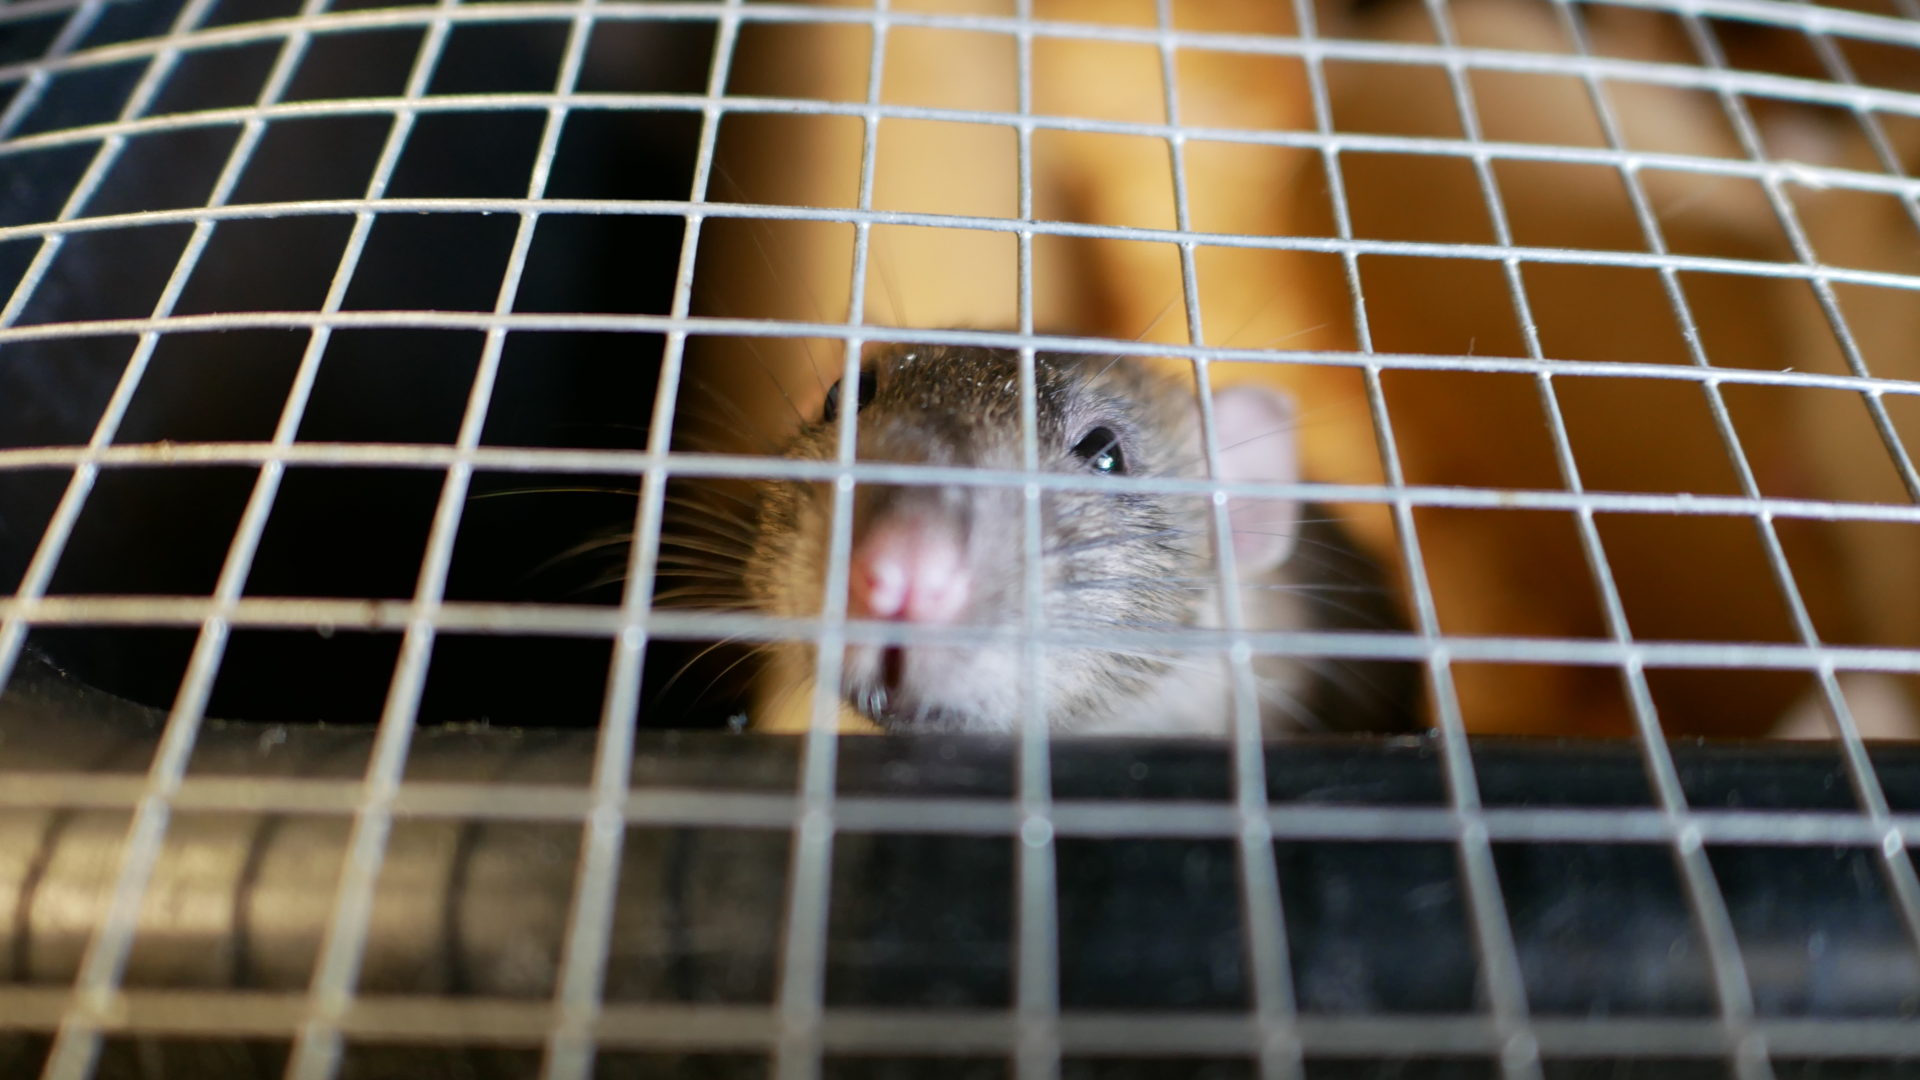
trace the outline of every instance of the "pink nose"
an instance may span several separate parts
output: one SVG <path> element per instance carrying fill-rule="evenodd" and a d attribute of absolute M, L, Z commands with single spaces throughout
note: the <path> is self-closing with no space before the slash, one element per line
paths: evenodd
<path fill-rule="evenodd" d="M 950 529 L 922 521 L 882 521 L 856 540 L 849 575 L 849 611 L 852 616 L 934 624 L 953 623 L 965 608 L 970 594 L 970 578 L 962 545 Z"/>

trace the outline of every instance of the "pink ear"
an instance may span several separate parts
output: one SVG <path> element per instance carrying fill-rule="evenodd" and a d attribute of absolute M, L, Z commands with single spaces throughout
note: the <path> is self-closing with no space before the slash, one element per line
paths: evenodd
<path fill-rule="evenodd" d="M 1299 477 L 1294 431 L 1294 412 L 1290 398 L 1278 390 L 1254 385 L 1242 385 L 1216 391 L 1213 405 L 1219 455 L 1215 478 L 1238 482 L 1293 484 Z M 1281 565 L 1292 554 L 1299 527 L 1299 505 L 1296 500 L 1235 498 L 1228 503 L 1239 575 L 1244 578 L 1261 575 Z"/>

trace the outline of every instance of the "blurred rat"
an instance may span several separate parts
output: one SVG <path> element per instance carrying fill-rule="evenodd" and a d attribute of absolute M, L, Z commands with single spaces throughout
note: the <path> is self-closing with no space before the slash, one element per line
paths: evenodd
<path fill-rule="evenodd" d="M 1222 626 L 1209 497 L 1150 493 L 1126 484 L 1124 477 L 1207 477 L 1193 382 L 1109 358 L 1042 354 L 1034 362 L 1040 470 L 1113 478 L 1112 490 L 1048 491 L 1042 498 L 1042 617 L 1047 627 L 1098 632 Z M 1014 488 L 972 484 L 914 486 L 862 484 L 855 489 L 847 604 L 849 617 L 930 626 L 1019 626 L 1024 620 L 1021 492 Z M 980 348 L 918 347 L 893 349 L 866 363 L 853 395 L 859 460 L 1005 470 L 1023 468 L 1017 353 Z M 1401 627 L 1376 570 L 1317 509 L 1291 500 L 1235 498 L 1228 504 L 1245 625 L 1250 630 Z M 1116 647 L 1046 650 L 1039 678 L 1047 724 L 1054 733 L 1225 735 L 1233 723 L 1229 666 L 1220 654 Z M 980 645 L 847 645 L 840 688 L 843 728 L 872 724 L 892 733 L 1015 731 L 1022 712 L 1019 641 Z M 1407 664 L 1258 655 L 1253 662 L 1263 729 L 1270 735 L 1315 730 L 1407 730 L 1416 724 L 1417 669 Z M 743 574 L 750 607 L 774 615 L 806 618 L 822 611 L 832 507 L 829 484 L 767 480 Z M 1284 484 L 1297 480 L 1291 399 L 1266 385 L 1217 389 L 1213 398 L 1221 481 Z M 761 730 L 802 730 L 809 724 L 814 652 L 803 641 L 772 644 L 756 684 L 755 726 Z M 784 451 L 788 457 L 830 461 L 835 455 L 842 392 L 837 384 Z"/>

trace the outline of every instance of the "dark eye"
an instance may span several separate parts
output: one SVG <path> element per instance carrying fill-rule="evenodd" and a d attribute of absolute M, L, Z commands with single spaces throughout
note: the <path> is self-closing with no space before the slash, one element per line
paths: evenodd
<path fill-rule="evenodd" d="M 1074 454 L 1082 459 L 1096 472 L 1109 475 L 1125 474 L 1127 469 L 1117 434 L 1109 428 L 1099 427 L 1087 433 L 1073 448 Z"/>
<path fill-rule="evenodd" d="M 863 369 L 860 373 L 856 394 L 856 411 L 872 402 L 876 387 L 876 381 L 871 374 Z M 836 381 L 830 389 L 826 397 L 822 413 L 822 423 L 833 423 L 839 414 L 841 395 L 841 381 Z"/>

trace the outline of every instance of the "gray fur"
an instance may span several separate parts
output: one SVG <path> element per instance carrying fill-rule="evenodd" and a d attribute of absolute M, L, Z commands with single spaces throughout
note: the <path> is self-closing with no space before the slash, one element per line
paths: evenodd
<path fill-rule="evenodd" d="M 1117 479 L 1111 492 L 1048 492 L 1042 496 L 1042 618 L 1052 627 L 1089 630 L 1218 626 L 1218 595 L 1208 499 L 1139 492 Z M 1012 470 L 1022 469 L 1018 355 L 1010 351 L 915 346 L 891 351 L 867 364 L 874 396 L 856 415 L 859 459 Z M 1041 354 L 1035 364 L 1039 465 L 1043 471 L 1086 472 L 1072 447 L 1094 427 L 1113 429 L 1132 476 L 1205 476 L 1192 384 L 1107 358 Z M 1047 652 L 1041 675 L 1047 723 L 1056 732 L 1224 734 L 1232 728 L 1228 668 L 1218 657 L 1056 649 Z M 1019 645 L 976 648 L 910 647 L 888 657 L 872 647 L 848 648 L 841 690 L 846 701 L 891 731 L 1008 731 L 1021 715 Z M 959 530 L 972 565 L 974 622 L 1017 627 L 1024 619 L 1021 493 L 1016 489 L 967 485 L 916 488 L 862 485 L 855 490 L 854 536 L 882 514 L 941 514 Z M 831 504 L 827 485 L 767 480 L 745 580 L 753 605 L 773 615 L 805 617 L 821 611 Z M 1263 726 L 1272 733 L 1318 725 L 1312 665 L 1284 658 L 1256 659 Z M 1250 628 L 1298 629 L 1312 622 L 1308 604 L 1283 566 L 1241 592 Z M 834 459 L 837 423 L 817 420 L 802 427 L 785 451 L 790 458 Z M 776 646 L 764 678 L 804 683 L 813 665 L 806 645 Z M 909 692 L 890 701 L 879 688 L 881 664 L 898 664 Z"/>

